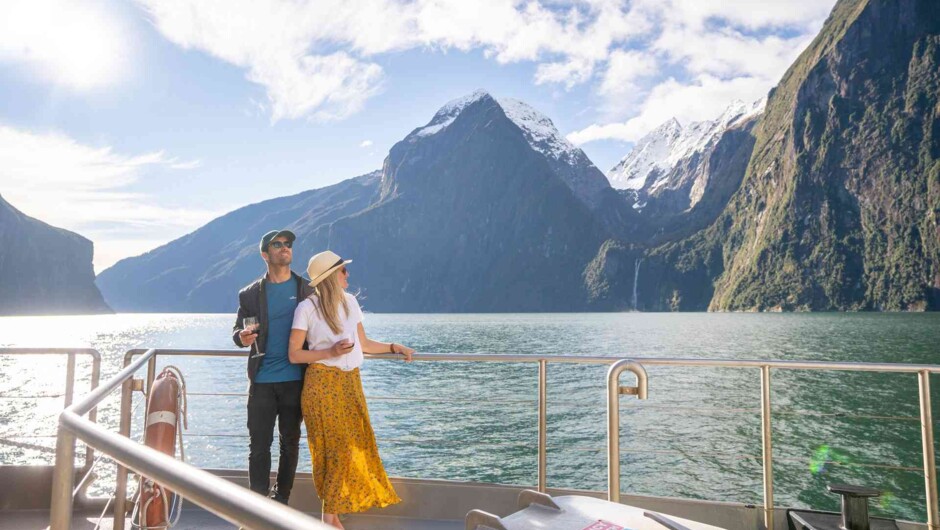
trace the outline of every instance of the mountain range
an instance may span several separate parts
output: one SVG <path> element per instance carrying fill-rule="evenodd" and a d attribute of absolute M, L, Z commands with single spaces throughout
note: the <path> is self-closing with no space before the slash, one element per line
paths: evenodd
<path fill-rule="evenodd" d="M 734 102 L 716 119 L 683 125 L 671 119 L 647 135 L 606 175 L 557 130 L 550 119 L 522 101 L 494 97 L 482 89 L 447 104 L 390 149 L 381 169 L 337 184 L 240 208 L 146 254 L 123 260 L 98 275 L 97 284 L 109 304 L 118 311 L 229 312 L 235 310 L 237 290 L 264 272 L 257 245 L 262 233 L 278 227 L 296 232 L 294 269 L 302 272 L 309 256 L 327 248 L 354 260 L 350 280 L 367 310 L 389 312 L 656 310 L 667 311 L 938 310 L 940 303 L 940 2 L 929 0 L 839 0 L 819 34 L 764 99 L 752 103 Z"/>
<path fill-rule="evenodd" d="M 924 0 L 840 0 L 821 31 L 764 100 L 749 104 L 736 102 L 717 119 L 686 125 L 670 120 L 642 140 L 608 175 L 609 180 L 540 113 L 520 101 L 497 99 L 482 90 L 444 105 L 430 120 L 393 146 L 379 171 L 326 188 L 242 208 L 148 254 L 120 262 L 99 276 L 97 285 L 118 310 L 232 311 L 235 291 L 262 270 L 255 243 L 265 230 L 283 226 L 298 233 L 297 261 L 326 247 L 357 260 L 353 276 L 367 308 L 378 311 L 778 310 L 932 310 L 940 308 L 940 134 L 938 98 L 940 3 Z M 198 257 L 187 249 L 197 241 Z"/>
<path fill-rule="evenodd" d="M 569 143 L 544 116 L 518 100 L 498 101 L 482 90 L 444 105 L 430 120 L 392 147 L 380 171 L 310 192 L 247 206 L 216 220 L 189 235 L 139 257 L 123 260 L 99 275 L 98 284 L 113 306 L 126 311 L 232 311 L 238 289 L 264 270 L 256 242 L 272 226 L 295 231 L 295 268 L 303 271 L 306 257 L 327 248 L 355 260 L 352 279 L 366 308 L 377 311 L 554 311 L 587 309 L 581 272 L 609 231 L 611 204 L 626 209 L 603 175 L 580 150 Z"/>

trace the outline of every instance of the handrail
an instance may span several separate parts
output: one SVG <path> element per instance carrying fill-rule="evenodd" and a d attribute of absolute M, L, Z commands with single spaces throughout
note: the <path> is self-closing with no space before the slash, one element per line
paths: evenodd
<path fill-rule="evenodd" d="M 670 366 L 726 367 L 731 368 L 760 368 L 761 387 L 762 453 L 764 502 L 764 530 L 773 530 L 774 522 L 772 435 L 771 426 L 771 369 L 858 371 L 896 373 L 914 373 L 918 374 L 920 417 L 923 452 L 923 471 L 925 478 L 927 525 L 930 530 L 940 529 L 940 516 L 938 512 L 938 497 L 929 378 L 930 373 L 940 373 L 940 365 L 907 365 L 887 363 L 858 363 L 836 362 L 733 360 L 642 358 L 638 357 L 631 360 L 621 360 L 612 366 L 608 374 L 608 418 L 619 417 L 619 392 L 615 367 L 621 366 L 621 370 L 632 364 Z M 608 430 L 609 488 L 608 495 L 611 500 L 619 500 L 619 423 L 609 419 Z M 615 478 L 613 469 L 618 473 Z"/>
<path fill-rule="evenodd" d="M 792 361 L 748 359 L 714 359 L 646 357 L 630 356 L 632 360 L 646 366 L 723 367 L 746 368 L 759 368 L 764 365 L 774 368 L 798 370 L 822 370 L 903 373 L 918 373 L 925 370 L 931 373 L 940 373 L 940 365 L 920 364 L 807 361 L 796 360 Z M 416 353 L 411 357 L 417 361 L 489 362 L 512 363 L 537 363 L 543 359 L 551 363 L 611 365 L 623 357 L 560 355 L 520 354 L 465 354 L 443 353 Z M 207 350 L 157 349 L 158 355 L 179 356 L 229 357 L 243 357 L 248 355 L 247 350 Z M 389 353 L 365 354 L 366 359 L 385 360 L 401 360 L 402 356 Z M 132 349 L 125 354 L 125 359 L 145 353 L 147 349 Z"/>
<path fill-rule="evenodd" d="M 50 530 L 68 530 L 71 524 L 72 514 L 71 484 L 74 477 L 72 466 L 66 464 L 74 458 L 75 439 L 79 439 L 114 459 L 118 464 L 157 481 L 217 515 L 237 525 L 284 530 L 301 528 L 324 529 L 330 528 L 313 518 L 258 495 L 221 478 L 117 434 L 108 431 L 82 417 L 119 386 L 126 386 L 136 371 L 155 357 L 157 350 L 148 350 L 136 361 L 128 365 L 118 374 L 63 411 L 60 416 L 60 432 L 57 444 L 57 464 L 54 473 Z"/>
<path fill-rule="evenodd" d="M 1 347 L 0 355 L 68 355 L 67 364 L 65 391 L 63 395 L 47 396 L 40 397 L 64 397 L 65 408 L 72 404 L 74 396 L 75 378 L 75 355 L 89 355 L 92 359 L 92 369 L 90 385 L 91 389 L 97 388 L 100 380 L 101 364 L 101 355 L 97 350 L 90 348 L 47 348 L 25 347 Z M 85 451 L 85 468 L 90 469 L 94 459 L 94 452 L 90 448 Z M 97 408 L 90 410 L 89 421 L 97 422 Z"/>
<path fill-rule="evenodd" d="M 919 374 L 920 417 L 922 436 L 928 524 L 930 530 L 940 530 L 937 497 L 937 483 L 933 442 L 933 422 L 930 406 L 929 374 L 940 373 L 940 365 L 849 362 L 803 361 L 676 358 L 651 357 L 630 357 L 632 361 L 642 367 L 657 366 L 726 368 L 755 368 L 761 371 L 762 458 L 764 471 L 764 517 L 766 530 L 773 530 L 773 479 L 770 396 L 770 369 L 821 371 L 845 371 Z M 612 365 L 624 360 L 616 357 L 524 354 L 480 354 L 416 353 L 412 356 L 414 361 L 460 362 L 539 363 L 539 395 L 538 486 L 541 491 L 545 486 L 546 456 L 545 401 L 545 374 L 549 363 Z M 155 352 L 159 355 L 180 356 L 236 357 L 248 356 L 244 350 L 200 350 L 162 349 Z M 401 356 L 394 354 L 365 354 L 366 358 L 372 360 L 402 360 Z M 152 350 L 129 350 L 125 356 L 125 364 L 129 363 L 133 357 Z M 118 489 L 122 491 L 122 471 L 118 470 Z M 124 425 L 124 403 L 122 399 L 122 430 Z M 151 366 L 155 367 L 155 358 L 150 358 Z M 619 399 L 619 394 L 614 393 L 612 398 Z M 153 376 L 152 372 L 148 378 L 148 385 Z M 129 417 L 126 429 L 129 433 Z M 128 391 L 126 399 L 131 399 Z M 126 481 L 126 469 L 123 476 Z"/>
<path fill-rule="evenodd" d="M 620 443 L 619 428 L 620 424 L 619 405 L 619 395 L 624 394 L 636 395 L 638 399 L 643 400 L 647 399 L 648 387 L 648 374 L 641 364 L 629 359 L 618 360 L 618 361 L 611 365 L 607 373 L 606 381 L 608 396 L 607 418 L 608 438 L 608 500 L 615 502 L 620 502 Z M 623 371 L 631 371 L 637 377 L 637 387 L 620 387 L 619 378 Z"/>

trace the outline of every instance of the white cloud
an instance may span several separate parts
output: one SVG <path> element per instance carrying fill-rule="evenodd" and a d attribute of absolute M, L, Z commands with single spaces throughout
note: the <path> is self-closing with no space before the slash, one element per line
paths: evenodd
<path fill-rule="evenodd" d="M 766 95 L 817 33 L 834 0 L 794 0 L 793 4 L 767 0 L 733 0 L 726 2 L 703 2 L 696 0 L 638 0 L 634 7 L 656 21 L 657 27 L 644 53 L 612 51 L 602 82 L 597 89 L 610 122 L 593 124 L 568 135 L 569 140 L 578 145 L 597 140 L 612 139 L 632 142 L 674 116 L 682 123 L 715 118 L 733 100 L 754 101 Z M 657 78 L 656 69 L 667 69 L 673 73 L 669 77 Z"/>
<path fill-rule="evenodd" d="M 77 90 L 89 90 L 109 85 L 120 79 L 128 66 L 132 41 L 118 19 L 99 2 L 91 0 L 79 2 L 67 0 L 4 0 L 0 5 L 0 62 L 28 66 L 34 73 L 48 81 Z"/>
<path fill-rule="evenodd" d="M 371 147 L 373 145 L 373 141 L 371 140 L 365 140 L 360 143 L 360 147 L 363 148 Z"/>
<path fill-rule="evenodd" d="M 645 2 L 658 4 L 664 16 L 691 26 L 703 26 L 708 22 L 716 19 L 740 26 L 750 30 L 772 28 L 818 26 L 830 12 L 835 0 L 788 0 L 784 2 L 777 0 L 729 0 L 713 1 L 691 0 L 641 0 Z"/>
<path fill-rule="evenodd" d="M 745 101 L 755 101 L 766 95 L 767 89 L 766 80 L 760 78 L 742 77 L 726 80 L 710 76 L 701 76 L 692 83 L 680 83 L 674 79 L 670 79 L 656 86 L 645 100 L 640 113 L 627 121 L 604 124 L 596 124 L 567 135 L 568 140 L 578 145 L 597 140 L 612 139 L 627 141 L 636 141 L 648 132 L 671 118 L 676 117 L 684 126 L 690 122 L 716 118 L 735 98 Z"/>
<path fill-rule="evenodd" d="M 537 69 L 535 76 L 535 80 L 536 84 L 554 83 L 564 83 L 567 89 L 571 89 L 575 85 L 580 84 L 586 81 L 591 77 L 594 67 L 594 62 L 582 59 L 572 59 L 565 62 L 548 63 L 540 64 Z"/>
<path fill-rule="evenodd" d="M 525 62 L 534 64 L 534 84 L 559 84 L 567 90 L 590 82 L 607 120 L 656 115 L 642 99 L 677 83 L 704 92 L 712 90 L 711 78 L 720 78 L 727 87 L 747 87 L 732 97 L 745 100 L 756 82 L 769 89 L 819 27 L 835 0 L 724 0 L 720 1 L 674 0 L 422 0 L 137 0 L 151 15 L 156 27 L 166 38 L 184 48 L 200 50 L 244 69 L 249 80 L 265 88 L 272 120 L 306 118 L 317 120 L 341 119 L 362 109 L 368 99 L 381 91 L 386 77 L 377 57 L 413 49 L 476 51 L 501 64 Z"/>
<path fill-rule="evenodd" d="M 801 35 L 786 39 L 771 35 L 761 37 L 747 36 L 735 30 L 728 28 L 707 31 L 673 27 L 664 30 L 653 44 L 652 48 L 665 54 L 672 62 L 681 63 L 688 72 L 727 76 L 747 75 L 763 77 L 774 81 L 778 80 L 799 54 L 809 43 L 814 35 Z"/>
<path fill-rule="evenodd" d="M 92 147 L 81 144 L 66 136 L 54 133 L 38 134 L 0 125 L 0 194 L 17 209 L 52 225 L 75 231 L 96 242 L 95 268 L 99 271 L 119 259 L 140 251 L 141 245 L 160 244 L 197 227 L 217 216 L 218 212 L 167 207 L 154 204 L 152 198 L 144 194 L 128 192 L 126 188 L 159 167 L 172 167 L 177 163 L 161 151 L 132 155 L 117 154 L 109 147 Z M 126 240 L 139 241 L 133 245 L 126 245 Z"/>
<path fill-rule="evenodd" d="M 652 53 L 648 52 L 616 50 L 611 54 L 601 83 L 597 91 L 602 95 L 612 99 L 623 99 L 634 97 L 641 89 L 638 82 L 643 79 L 649 78 L 657 73 L 658 62 Z"/>
<path fill-rule="evenodd" d="M 563 8 L 554 2 L 503 0 L 419 0 L 411 3 L 391 0 L 137 0 L 150 14 L 157 28 L 167 39 L 184 48 L 200 50 L 245 69 L 247 78 L 265 88 L 273 120 L 307 117 L 319 120 L 340 119 L 360 110 L 367 99 L 381 91 L 385 73 L 373 58 L 378 55 L 418 48 L 468 51 L 478 49 L 501 64 L 528 61 L 543 63 L 536 75 L 537 83 L 562 83 L 569 87 L 590 80 L 595 64 L 605 60 L 612 46 L 644 32 L 650 26 L 643 16 L 622 8 L 617 1 L 577 1 Z"/>

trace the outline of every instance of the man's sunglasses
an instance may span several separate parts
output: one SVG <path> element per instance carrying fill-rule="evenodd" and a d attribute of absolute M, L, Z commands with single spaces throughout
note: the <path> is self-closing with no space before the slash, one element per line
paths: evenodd
<path fill-rule="evenodd" d="M 268 246 L 275 249 L 279 249 L 283 247 L 290 249 L 292 248 L 292 242 L 288 241 L 284 242 L 278 241 L 274 241 L 268 244 Z"/>

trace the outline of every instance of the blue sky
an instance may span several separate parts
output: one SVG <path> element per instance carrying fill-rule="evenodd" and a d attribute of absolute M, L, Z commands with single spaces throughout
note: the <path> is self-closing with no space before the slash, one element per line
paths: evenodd
<path fill-rule="evenodd" d="M 521 99 L 543 112 L 606 173 L 642 135 L 672 116 L 684 123 L 716 117 L 733 99 L 754 100 L 764 95 L 818 31 L 835 0 L 592 0 L 582 1 L 332 0 L 298 1 L 276 0 L 7 0 L 0 5 L 0 195 L 27 214 L 77 232 L 96 242 L 95 271 L 184 235 L 217 216 L 246 204 L 324 186 L 380 168 L 388 149 L 413 129 L 425 124 L 442 104 L 482 87 L 495 96 Z"/>

